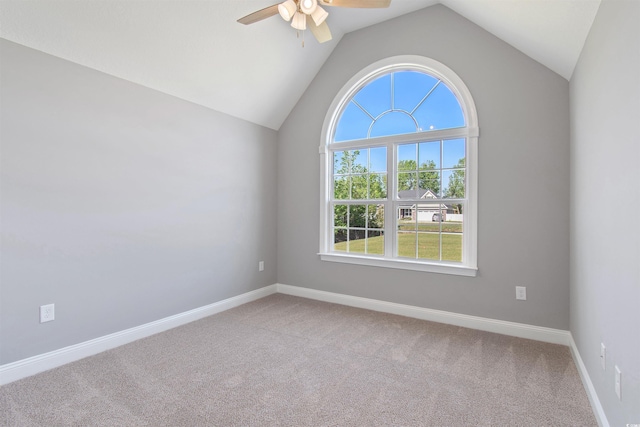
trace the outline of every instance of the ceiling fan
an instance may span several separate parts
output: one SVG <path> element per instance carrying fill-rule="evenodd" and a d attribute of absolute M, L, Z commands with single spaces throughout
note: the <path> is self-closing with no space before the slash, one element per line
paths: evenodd
<path fill-rule="evenodd" d="M 286 0 L 281 3 L 270 6 L 252 13 L 237 20 L 237 22 L 248 25 L 270 17 L 279 13 L 282 18 L 287 21 L 291 21 L 291 26 L 297 30 L 302 31 L 309 28 L 316 39 L 321 43 L 331 40 L 332 36 L 326 21 L 328 14 L 321 6 L 325 6 L 355 8 L 387 8 L 390 4 L 392 0 Z"/>

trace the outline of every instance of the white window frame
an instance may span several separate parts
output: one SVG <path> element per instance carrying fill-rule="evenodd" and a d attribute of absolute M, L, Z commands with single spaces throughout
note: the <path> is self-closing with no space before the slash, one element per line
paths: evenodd
<path fill-rule="evenodd" d="M 470 92 L 462 80 L 449 68 L 443 64 L 430 58 L 414 55 L 403 55 L 384 59 L 374 63 L 359 72 L 346 83 L 335 97 L 327 113 L 323 125 L 319 150 L 320 158 L 320 242 L 319 256 L 321 260 L 353 264 L 467 276 L 477 276 L 477 219 L 478 145 L 479 129 L 476 109 Z M 389 249 L 393 247 L 395 240 L 394 220 L 385 220 L 385 256 L 347 253 L 333 251 L 333 215 L 330 197 L 333 159 L 332 152 L 364 147 L 385 146 L 391 141 L 395 144 L 439 140 L 462 137 L 466 139 L 466 207 L 463 237 L 463 262 L 454 262 L 400 258 L 394 257 Z M 355 93 L 367 84 L 380 76 L 393 72 L 406 70 L 421 71 L 441 79 L 458 99 L 467 125 L 463 128 L 429 131 L 363 140 L 332 143 L 338 120 L 342 112 Z M 387 161 L 389 166 L 387 172 L 387 199 L 385 203 L 385 216 L 395 216 L 393 204 L 396 200 L 396 181 L 393 172 L 393 166 L 396 159 L 396 150 L 387 149 Z"/>

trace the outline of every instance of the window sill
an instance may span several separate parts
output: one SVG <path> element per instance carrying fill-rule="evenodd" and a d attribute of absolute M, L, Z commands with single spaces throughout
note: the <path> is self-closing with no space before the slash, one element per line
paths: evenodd
<path fill-rule="evenodd" d="M 326 253 L 320 253 L 320 260 L 325 261 L 336 262 L 379 267 L 428 272 L 473 277 L 477 276 L 477 268 L 455 264 L 439 264 L 400 259 L 390 259 L 361 256 L 348 254 Z"/>

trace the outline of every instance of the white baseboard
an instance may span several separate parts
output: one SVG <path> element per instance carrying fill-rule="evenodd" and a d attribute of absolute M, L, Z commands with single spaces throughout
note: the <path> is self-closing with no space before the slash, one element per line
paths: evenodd
<path fill-rule="evenodd" d="M 281 284 L 277 284 L 277 292 L 285 294 L 382 312 L 464 327 L 545 342 L 569 346 L 596 418 L 600 427 L 609 427 L 609 424 L 594 387 L 572 336 L 569 331 L 555 329 L 466 315 L 443 311 L 430 309 L 347 295 Z"/>
<path fill-rule="evenodd" d="M 277 292 L 277 285 L 270 285 L 265 287 L 211 304 L 129 329 L 70 346 L 57 350 L 14 362 L 0 366 L 0 385 L 6 384 L 102 352 L 185 324 L 238 306 L 267 296 Z"/>
<path fill-rule="evenodd" d="M 182 313 L 112 334 L 43 354 L 0 366 L 0 385 L 6 384 L 137 340 L 203 318 L 276 293 L 280 293 L 415 318 L 540 341 L 569 346 L 591 403 L 598 422 L 601 427 L 609 427 L 605 414 L 571 334 L 567 331 L 460 314 L 389 302 L 281 284 L 274 284 L 263 288 Z"/>
<path fill-rule="evenodd" d="M 442 323 L 512 336 L 568 346 L 570 345 L 570 335 L 569 331 L 555 329 L 473 316 L 383 301 L 293 286 L 281 284 L 277 284 L 277 292 L 290 295 L 361 308 Z"/>
<path fill-rule="evenodd" d="M 609 424 L 594 387 L 570 331 L 541 327 L 524 324 L 466 315 L 449 312 L 418 307 L 359 297 L 281 284 L 276 284 L 278 293 L 280 293 L 382 312 L 464 327 L 550 343 L 565 345 L 569 347 L 578 370 L 597 421 L 600 427 L 609 427 Z"/>
<path fill-rule="evenodd" d="M 600 427 L 609 427 L 609 424 L 602 406 L 596 392 L 585 365 L 584 364 L 572 335 L 570 333 L 570 347 L 572 355 L 588 397 L 596 419 Z"/>

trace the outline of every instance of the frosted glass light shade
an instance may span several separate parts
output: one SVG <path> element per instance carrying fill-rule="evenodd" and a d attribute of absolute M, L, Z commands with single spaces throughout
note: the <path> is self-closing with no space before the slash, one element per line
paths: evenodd
<path fill-rule="evenodd" d="M 278 5 L 278 11 L 281 17 L 286 21 L 290 21 L 296 11 L 297 8 L 294 0 L 287 0 L 282 3 Z"/>
<path fill-rule="evenodd" d="M 313 13 L 311 15 L 316 25 L 319 25 L 323 23 L 326 19 L 328 15 L 328 14 L 324 9 L 319 6 L 317 6 Z"/>
<path fill-rule="evenodd" d="M 300 0 L 300 10 L 305 14 L 309 15 L 313 13 L 316 10 L 317 6 L 317 0 Z"/>
<path fill-rule="evenodd" d="M 298 30 L 305 30 L 306 28 L 306 15 L 300 12 L 296 12 L 293 16 L 293 18 L 291 24 L 292 27 Z"/>

